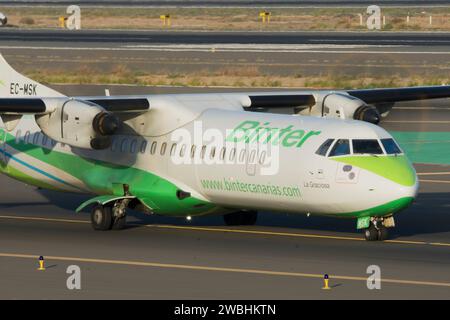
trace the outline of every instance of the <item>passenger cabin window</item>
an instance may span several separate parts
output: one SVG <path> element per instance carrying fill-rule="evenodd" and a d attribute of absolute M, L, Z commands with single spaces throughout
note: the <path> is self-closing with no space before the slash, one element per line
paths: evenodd
<path fill-rule="evenodd" d="M 261 165 L 265 164 L 266 155 L 266 151 L 263 151 L 260 156 L 259 161 L 259 162 Z"/>
<path fill-rule="evenodd" d="M 128 139 L 123 139 L 121 143 L 121 145 L 120 152 L 124 153 L 127 152 L 128 146 Z"/>
<path fill-rule="evenodd" d="M 186 145 L 184 144 L 183 144 L 180 149 L 179 155 L 180 157 L 184 157 L 186 149 Z"/>
<path fill-rule="evenodd" d="M 243 163 L 246 161 L 247 156 L 246 149 L 245 149 L 241 150 L 241 151 L 239 155 L 239 160 L 242 164 Z"/>
<path fill-rule="evenodd" d="M 398 154 L 402 153 L 401 149 L 398 146 L 394 140 L 390 138 L 386 138 L 388 139 L 381 139 L 381 141 L 385 150 L 387 154 Z"/>
<path fill-rule="evenodd" d="M 229 155 L 229 159 L 230 161 L 234 161 L 236 156 L 236 148 L 232 148 Z"/>
<path fill-rule="evenodd" d="M 349 140 L 347 139 L 341 139 L 337 140 L 332 149 L 329 155 L 329 157 L 346 155 L 350 154 L 350 149 Z"/>
<path fill-rule="evenodd" d="M 39 141 L 40 133 L 38 132 L 36 132 L 33 137 L 33 144 L 36 145 L 40 142 Z"/>
<path fill-rule="evenodd" d="M 112 152 L 116 152 L 118 148 L 119 140 L 116 138 L 115 140 L 114 138 L 111 144 L 111 150 Z"/>
<path fill-rule="evenodd" d="M 249 156 L 248 162 L 251 164 L 254 164 L 255 163 L 256 151 L 257 150 L 252 150 Z"/>
<path fill-rule="evenodd" d="M 153 142 L 152 142 L 150 150 L 150 152 L 153 156 L 155 154 L 157 147 L 157 142 L 155 141 Z"/>
<path fill-rule="evenodd" d="M 42 136 L 42 145 L 45 146 L 46 146 L 48 139 L 48 138 L 44 133 Z"/>
<path fill-rule="evenodd" d="M 21 130 L 17 130 L 16 134 L 16 138 L 15 140 L 16 144 L 19 144 L 21 141 Z"/>
<path fill-rule="evenodd" d="M 334 140 L 335 139 L 327 139 L 318 149 L 316 152 L 317 155 L 325 156 L 327 153 L 327 152 L 332 144 Z"/>
<path fill-rule="evenodd" d="M 31 135 L 30 131 L 28 131 L 25 133 L 24 142 L 27 144 L 31 143 L 30 140 L 30 135 Z"/>
<path fill-rule="evenodd" d="M 203 144 L 200 154 L 201 159 L 204 159 L 206 151 L 206 146 L 204 145 Z"/>
<path fill-rule="evenodd" d="M 137 148 L 137 140 L 135 139 L 133 140 L 132 141 L 130 145 L 130 153 L 134 154 L 135 152 L 136 154 Z"/>
<path fill-rule="evenodd" d="M 167 147 L 167 143 L 165 141 L 163 144 L 162 142 L 160 153 L 162 155 L 164 155 Z"/>
<path fill-rule="evenodd" d="M 141 145 L 140 150 L 141 153 L 145 153 L 146 151 L 147 145 L 147 141 L 142 141 Z"/>
<path fill-rule="evenodd" d="M 222 147 L 220 154 L 220 160 L 224 160 L 225 158 L 226 152 L 226 148 L 224 147 Z"/>
<path fill-rule="evenodd" d="M 170 156 L 174 156 L 175 155 L 176 147 L 177 149 L 177 144 L 175 143 L 173 143 L 170 150 Z"/>
<path fill-rule="evenodd" d="M 354 139 L 352 140 L 353 148 L 353 154 L 383 154 L 383 152 L 378 140 L 374 139 Z"/>

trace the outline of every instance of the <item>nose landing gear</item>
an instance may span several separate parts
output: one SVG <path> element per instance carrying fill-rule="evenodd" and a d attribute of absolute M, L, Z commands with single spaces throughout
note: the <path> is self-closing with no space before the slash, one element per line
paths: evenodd
<path fill-rule="evenodd" d="M 382 219 L 376 219 L 372 221 L 371 221 L 369 226 L 365 231 L 365 239 L 368 241 L 382 241 L 387 240 L 388 236 L 388 231 Z"/>

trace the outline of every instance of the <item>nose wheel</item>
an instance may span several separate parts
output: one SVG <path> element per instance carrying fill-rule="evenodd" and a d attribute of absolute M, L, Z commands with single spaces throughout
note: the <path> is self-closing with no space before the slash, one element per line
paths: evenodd
<path fill-rule="evenodd" d="M 366 229 L 364 234 L 367 241 L 382 241 L 387 240 L 388 236 L 388 231 L 386 227 L 384 226 L 382 221 L 378 221 L 376 220 L 371 222 L 369 227 Z"/>

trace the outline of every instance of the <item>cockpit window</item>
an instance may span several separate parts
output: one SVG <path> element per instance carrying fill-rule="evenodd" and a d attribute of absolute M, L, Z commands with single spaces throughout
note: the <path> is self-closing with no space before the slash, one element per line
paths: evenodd
<path fill-rule="evenodd" d="M 318 149 L 316 152 L 317 155 L 325 156 L 328 150 L 332 144 L 334 140 L 335 139 L 327 139 Z"/>
<path fill-rule="evenodd" d="M 381 139 L 381 141 L 385 150 L 387 154 L 398 154 L 402 153 L 402 152 L 396 143 L 392 138 L 388 138 L 384 139 Z"/>
<path fill-rule="evenodd" d="M 383 152 L 378 140 L 372 139 L 355 139 L 352 141 L 353 145 L 353 153 L 356 154 L 383 154 Z"/>
<path fill-rule="evenodd" d="M 332 149 L 329 155 L 329 157 L 336 156 L 346 155 L 350 154 L 350 149 L 349 140 L 347 139 L 340 139 L 338 140 L 337 140 Z"/>

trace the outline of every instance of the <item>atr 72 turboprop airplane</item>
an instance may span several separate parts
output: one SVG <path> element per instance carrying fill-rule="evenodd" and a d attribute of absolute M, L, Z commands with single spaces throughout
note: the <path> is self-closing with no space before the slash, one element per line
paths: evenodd
<path fill-rule="evenodd" d="M 250 225 L 256 222 L 258 210 L 265 210 L 355 218 L 359 229 L 364 229 L 366 240 L 384 240 L 387 236 L 387 228 L 395 226 L 393 215 L 411 204 L 417 194 L 418 181 L 414 168 L 390 134 L 377 125 L 383 115 L 387 115 L 394 102 L 449 97 L 450 87 L 445 86 L 343 91 L 311 91 L 252 93 L 181 94 L 133 96 L 68 97 L 19 74 L 0 55 L 0 170 L 9 176 L 40 188 L 93 194 L 93 198 L 80 205 L 77 211 L 92 207 L 91 220 L 94 230 L 120 229 L 125 226 L 127 208 L 161 215 L 187 217 L 221 213 L 227 225 Z M 291 110 L 291 114 L 270 113 L 266 111 L 282 108 Z"/>

